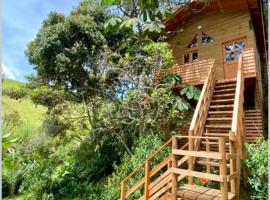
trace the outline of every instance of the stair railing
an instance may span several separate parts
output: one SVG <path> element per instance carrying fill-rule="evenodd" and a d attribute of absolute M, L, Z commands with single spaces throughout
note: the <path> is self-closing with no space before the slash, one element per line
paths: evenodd
<path fill-rule="evenodd" d="M 125 200 L 137 191 L 144 189 L 143 194 L 139 199 L 147 200 L 150 199 L 155 199 L 161 196 L 165 192 L 170 189 L 172 184 L 171 182 L 172 154 L 171 154 L 165 159 L 156 165 L 155 167 L 151 168 L 153 165 L 152 161 L 158 156 L 168 147 L 170 147 L 170 153 L 172 148 L 172 138 L 164 144 L 155 152 L 129 174 L 121 183 L 121 200 Z M 144 173 L 144 177 L 139 180 L 130 186 L 129 181 L 136 175 L 141 174 L 139 173 Z M 189 143 L 187 143 L 180 148 L 182 149 L 187 149 Z M 179 166 L 184 162 L 180 159 L 177 166 Z M 179 177 L 178 182 L 179 180 L 184 177 Z"/>
<path fill-rule="evenodd" d="M 202 89 L 199 100 L 196 107 L 191 123 L 189 130 L 189 136 L 202 136 L 204 129 L 204 127 L 206 120 L 210 104 L 215 86 L 216 80 L 216 66 L 213 59 L 213 62 L 211 67 L 210 67 L 207 78 L 204 83 L 203 89 Z M 200 139 L 191 137 L 189 139 L 189 150 L 192 151 L 198 148 L 200 143 Z M 191 157 L 189 161 L 189 169 L 193 171 L 194 163 L 194 158 Z M 192 178 L 190 175 L 189 180 L 189 184 L 194 184 L 193 176 Z"/>
<path fill-rule="evenodd" d="M 229 143 L 230 153 L 232 154 L 236 152 L 238 156 L 238 157 L 234 159 L 230 159 L 230 174 L 237 174 L 236 178 L 231 180 L 231 192 L 236 194 L 237 197 L 239 194 L 240 181 L 241 163 L 240 159 L 243 155 L 242 146 L 243 148 L 243 138 L 245 138 L 244 112 L 243 106 L 244 100 L 244 75 L 243 56 L 243 52 L 242 52 L 239 57 L 238 67 L 237 71 L 236 80 L 236 87 L 234 105 L 233 110 L 232 121 L 232 125 L 231 130 L 229 134 Z"/>
<path fill-rule="evenodd" d="M 173 176 L 183 176 L 201 178 L 207 179 L 209 181 L 211 180 L 220 183 L 220 196 L 222 200 L 228 200 L 228 183 L 235 178 L 236 174 L 227 174 L 227 160 L 238 157 L 236 154 L 226 153 L 226 142 L 225 138 L 221 137 L 215 137 L 193 136 L 174 136 L 173 139 L 173 143 L 177 143 L 178 139 L 186 138 L 207 139 L 216 141 L 218 146 L 218 152 L 213 152 L 193 150 L 193 151 L 186 150 L 182 150 L 173 145 L 173 149 L 172 151 L 173 155 L 173 159 L 177 162 L 177 156 L 199 157 L 200 158 L 209 158 L 212 160 L 217 160 L 216 167 L 220 168 L 219 169 L 219 174 L 208 172 L 202 172 L 195 169 L 189 170 L 191 169 L 182 169 L 173 166 L 172 170 Z M 175 191 L 179 190 L 178 185 L 172 180 L 173 185 L 172 186 L 172 194 L 176 198 Z"/>

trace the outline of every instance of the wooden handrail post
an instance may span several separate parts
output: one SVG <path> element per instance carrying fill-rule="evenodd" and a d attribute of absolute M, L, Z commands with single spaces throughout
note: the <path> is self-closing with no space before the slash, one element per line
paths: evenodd
<path fill-rule="evenodd" d="M 149 193 L 150 177 L 150 169 L 151 171 L 150 166 L 151 168 L 150 164 L 150 160 L 149 162 L 148 158 L 145 162 L 145 183 L 144 192 L 145 200 L 148 200 L 149 198 Z"/>
<path fill-rule="evenodd" d="M 126 186 L 126 181 L 122 181 L 121 184 L 121 200 L 125 200 L 126 199 L 125 195 L 126 191 L 125 192 Z"/>
<path fill-rule="evenodd" d="M 177 193 L 178 187 L 177 178 L 177 174 L 173 173 L 172 174 L 172 190 L 173 200 L 177 200 Z M 172 157 L 172 166 L 173 168 L 177 168 L 178 167 L 177 160 L 177 156 L 173 154 Z M 175 149 L 177 149 L 177 138 L 174 136 L 172 136 L 172 147 L 173 151 Z"/>
<path fill-rule="evenodd" d="M 189 158 L 188 169 L 192 171 L 194 170 L 194 166 L 193 159 L 195 159 L 191 156 L 189 156 Z M 187 140 L 189 140 L 189 151 L 193 151 L 194 149 L 194 138 L 191 137 Z M 194 177 L 190 176 L 188 178 L 188 184 L 193 185 L 194 183 Z M 194 131 L 192 130 L 189 131 L 189 136 L 194 136 Z"/>
<path fill-rule="evenodd" d="M 226 157 L 226 143 L 225 138 L 219 138 L 219 152 L 221 155 L 222 159 L 220 161 L 220 176 L 221 176 L 223 181 L 221 183 L 220 181 L 221 198 L 223 200 L 227 200 L 228 198 L 228 192 L 227 175 Z"/>
<path fill-rule="evenodd" d="M 231 193 L 236 194 L 236 190 L 237 182 L 236 184 L 237 178 L 235 178 L 230 181 L 230 189 Z M 236 172 L 236 162 L 235 158 L 231 158 L 230 161 L 230 174 L 232 174 Z M 229 150 L 230 154 L 235 154 L 235 140 L 231 140 L 230 138 L 229 143 Z M 232 132 L 230 132 L 229 135 L 236 135 Z"/>
<path fill-rule="evenodd" d="M 210 152 L 210 145 L 208 137 L 206 140 L 206 151 L 209 152 Z M 209 164 L 210 160 L 211 161 L 208 157 L 207 159 L 207 167 L 206 165 L 207 169 L 207 173 L 210 173 L 211 169 L 210 165 Z M 208 133 L 208 129 L 206 129 L 206 133 Z"/>

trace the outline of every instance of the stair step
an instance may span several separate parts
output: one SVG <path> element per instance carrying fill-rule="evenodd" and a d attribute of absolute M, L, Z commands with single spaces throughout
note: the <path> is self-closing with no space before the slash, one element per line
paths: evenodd
<path fill-rule="evenodd" d="M 221 125 L 211 125 L 207 124 L 206 123 L 205 128 L 215 128 L 224 129 L 228 129 L 229 128 L 230 130 L 231 126 L 232 125 L 223 125 L 225 124 Z"/>
<path fill-rule="evenodd" d="M 203 199 L 211 200 L 209 199 L 216 200 L 220 200 L 220 190 L 201 186 L 193 185 L 185 185 L 180 187 L 179 191 L 177 191 L 177 196 L 184 200 L 189 199 L 198 199 L 205 200 Z M 232 200 L 235 199 L 235 194 L 228 192 L 228 200 Z"/>
<path fill-rule="evenodd" d="M 203 136 L 219 137 L 229 137 L 229 134 L 227 133 L 212 133 L 206 132 L 208 133 L 203 133 Z"/>
<path fill-rule="evenodd" d="M 222 98 L 230 98 L 235 96 L 235 94 L 233 93 L 229 93 L 231 94 L 215 94 L 214 93 L 213 98 L 217 99 L 218 98 L 224 99 Z"/>
<path fill-rule="evenodd" d="M 232 84 L 232 83 L 236 84 L 236 78 L 232 78 L 234 79 L 219 80 L 216 81 L 217 86 L 218 85 L 225 84 Z"/>
<path fill-rule="evenodd" d="M 211 104 L 214 103 L 214 104 L 217 103 L 233 103 L 234 101 L 234 99 L 216 99 L 218 100 L 213 100 L 212 99 Z"/>
<path fill-rule="evenodd" d="M 216 90 L 215 88 L 214 93 L 214 94 L 221 93 L 227 93 L 231 94 L 231 93 L 235 94 L 235 89 L 220 89 Z"/>
<path fill-rule="evenodd" d="M 221 109 L 228 108 L 232 108 L 235 106 L 231 104 L 228 105 L 212 105 L 211 104 L 210 109 L 223 108 Z"/>
<path fill-rule="evenodd" d="M 219 162 L 214 162 L 208 161 L 210 162 L 202 160 L 198 160 L 197 162 L 196 160 L 196 164 L 203 165 L 205 166 L 208 165 L 216 167 L 219 167 L 220 166 Z M 230 166 L 230 164 L 227 164 L 227 168 L 231 167 Z"/>
<path fill-rule="evenodd" d="M 222 85 L 216 85 L 215 88 L 216 89 L 231 88 L 235 87 L 234 88 L 237 86 L 235 85 L 237 84 L 220 84 Z"/>
<path fill-rule="evenodd" d="M 223 115 L 227 114 L 231 114 L 234 112 L 232 111 L 209 111 L 208 114 L 211 115 L 221 115 L 219 114 Z"/>
<path fill-rule="evenodd" d="M 211 147 L 216 146 L 218 146 L 219 143 L 217 142 L 208 142 L 208 143 Z M 203 140 L 202 139 L 201 144 L 206 145 L 207 143 L 207 142 Z M 227 148 L 229 145 L 229 143 L 226 143 Z"/>
<path fill-rule="evenodd" d="M 212 118 L 207 118 L 207 121 L 230 121 L 233 119 L 230 117 L 221 117 L 217 118 L 211 117 Z"/>

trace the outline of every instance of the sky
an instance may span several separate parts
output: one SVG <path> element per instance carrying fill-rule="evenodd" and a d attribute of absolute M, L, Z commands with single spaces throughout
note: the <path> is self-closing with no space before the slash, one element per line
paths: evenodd
<path fill-rule="evenodd" d="M 42 22 L 47 16 L 51 11 L 57 11 L 68 15 L 72 8 L 79 4 L 80 0 L 3 0 L 2 3 L 3 11 L 2 18 L 3 16 L 2 25 L 2 44 L 3 56 L 2 69 L 6 77 L 12 79 L 20 81 L 25 82 L 27 81 L 25 77 L 27 75 L 34 73 L 33 66 L 29 64 L 26 57 L 24 53 L 28 43 L 34 39 L 40 27 Z"/>

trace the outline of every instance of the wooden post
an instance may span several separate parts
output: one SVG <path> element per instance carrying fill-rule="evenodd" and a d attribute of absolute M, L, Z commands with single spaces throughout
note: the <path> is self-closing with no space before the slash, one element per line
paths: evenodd
<path fill-rule="evenodd" d="M 207 163 L 206 167 L 207 169 L 207 173 L 210 173 L 211 169 L 210 165 L 209 164 L 210 160 L 211 162 L 210 158 L 207 158 Z M 206 138 L 206 151 L 209 152 L 210 151 L 210 147 L 209 140 L 210 139 Z M 208 133 L 208 129 L 206 129 L 206 133 Z"/>
<path fill-rule="evenodd" d="M 144 192 L 145 200 L 148 200 L 149 198 L 149 193 L 150 177 L 150 169 L 151 171 L 150 166 L 150 161 L 147 159 L 145 162 L 145 183 Z"/>
<path fill-rule="evenodd" d="M 224 181 L 220 182 L 221 198 L 223 200 L 227 200 L 228 198 L 228 191 L 227 178 L 227 174 L 226 157 L 226 145 L 225 138 L 219 138 L 219 152 L 221 155 L 222 159 L 220 161 L 220 175 Z"/>
<path fill-rule="evenodd" d="M 194 169 L 193 157 L 191 156 L 189 156 L 189 160 L 188 167 L 189 170 L 193 171 Z M 195 138 L 191 137 L 189 139 L 189 151 L 193 151 L 194 149 L 194 139 Z M 188 178 L 188 184 L 193 185 L 194 183 L 194 177 L 190 176 Z M 194 136 L 194 132 L 193 131 L 189 131 L 189 136 Z"/>
<path fill-rule="evenodd" d="M 126 181 L 125 180 L 121 182 L 121 200 L 125 200 L 126 199 L 125 196 L 125 191 L 126 193 L 125 189 L 126 185 Z"/>
<path fill-rule="evenodd" d="M 173 173 L 172 174 L 172 190 L 173 200 L 177 200 L 177 193 L 178 187 L 177 178 L 177 174 Z M 172 157 L 172 166 L 173 168 L 177 168 L 178 167 L 177 162 L 177 156 L 173 154 Z M 176 136 L 172 136 L 172 147 L 173 151 L 175 149 L 177 149 L 177 140 Z"/>
<path fill-rule="evenodd" d="M 231 135 L 229 140 L 229 150 L 230 154 L 235 154 L 235 145 L 234 132 L 230 132 L 229 135 Z M 236 173 L 237 172 L 236 167 L 236 162 L 235 158 L 231 158 L 230 161 L 230 174 Z M 230 181 L 230 189 L 231 193 L 236 194 L 237 178 L 235 178 Z"/>

